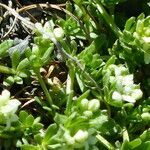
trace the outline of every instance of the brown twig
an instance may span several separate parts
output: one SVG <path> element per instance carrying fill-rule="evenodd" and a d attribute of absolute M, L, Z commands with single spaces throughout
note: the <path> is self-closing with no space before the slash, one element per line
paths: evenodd
<path fill-rule="evenodd" d="M 30 13 L 27 11 L 24 12 L 31 18 L 32 21 L 33 19 L 33 22 L 37 22 L 36 18 Z M 16 1 L 16 2 L 19 6 L 20 8 L 24 8 L 23 7 L 19 1 L 17 0 Z"/>
<path fill-rule="evenodd" d="M 59 10 L 62 10 L 62 8 L 60 8 L 65 6 L 65 4 L 52 4 L 46 3 L 42 3 L 40 4 L 33 4 L 26 6 L 23 7 L 17 10 L 18 13 L 32 9 L 37 8 L 43 9 L 44 8 L 51 8 Z"/>

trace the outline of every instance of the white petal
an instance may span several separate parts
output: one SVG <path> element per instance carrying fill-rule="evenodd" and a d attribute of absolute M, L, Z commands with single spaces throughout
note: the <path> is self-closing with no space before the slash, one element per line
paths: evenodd
<path fill-rule="evenodd" d="M 126 95 L 122 95 L 122 99 L 125 101 L 132 103 L 135 103 L 135 99 L 131 96 Z"/>
<path fill-rule="evenodd" d="M 114 100 L 121 101 L 122 100 L 122 96 L 119 92 L 115 91 L 114 91 L 112 95 L 112 99 Z"/>
<path fill-rule="evenodd" d="M 133 75 L 131 74 L 132 75 L 127 75 L 123 77 L 122 81 L 122 85 L 130 85 L 134 84 L 133 81 Z"/>
<path fill-rule="evenodd" d="M 138 99 L 142 98 L 143 92 L 139 89 L 135 89 L 131 95 L 133 98 L 137 100 Z"/>
<path fill-rule="evenodd" d="M 123 90 L 124 94 L 131 94 L 131 93 L 133 90 L 134 89 L 130 86 L 125 86 Z"/>
<path fill-rule="evenodd" d="M 2 91 L 2 94 L 0 96 L 0 106 L 2 106 L 6 105 L 10 98 L 10 92 L 7 90 Z"/>

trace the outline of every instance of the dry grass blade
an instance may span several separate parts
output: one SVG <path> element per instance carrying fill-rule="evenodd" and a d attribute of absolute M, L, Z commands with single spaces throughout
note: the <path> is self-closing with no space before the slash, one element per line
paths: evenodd
<path fill-rule="evenodd" d="M 0 3 L 0 7 L 1 6 L 7 10 L 14 16 L 15 16 L 15 18 L 19 19 L 25 26 L 32 30 L 35 28 L 33 23 L 30 21 L 26 19 L 19 15 L 19 13 L 15 10 L 11 8 L 4 4 Z"/>

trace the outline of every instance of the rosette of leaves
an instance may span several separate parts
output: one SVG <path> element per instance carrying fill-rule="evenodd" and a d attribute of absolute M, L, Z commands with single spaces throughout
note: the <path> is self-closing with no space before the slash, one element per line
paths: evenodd
<path fill-rule="evenodd" d="M 98 99 L 94 99 L 88 100 L 87 97 L 89 93 L 90 92 L 85 92 L 85 93 L 72 102 L 72 106 L 70 110 L 67 114 L 62 114 L 56 113 L 54 119 L 54 123 L 49 125 L 45 132 L 44 130 L 40 132 L 34 136 L 34 138 L 31 142 L 27 140 L 31 138 L 29 137 L 25 137 L 27 141 L 26 144 L 23 140 L 20 144 L 21 148 L 24 149 L 33 149 L 38 150 L 43 148 L 44 149 L 52 149 L 56 150 L 56 149 L 60 150 L 70 149 L 68 150 L 78 149 L 82 149 L 86 147 L 88 147 L 88 149 L 92 148 L 97 147 L 98 141 L 96 137 L 97 131 L 99 131 L 104 134 L 115 135 L 118 131 L 118 127 L 113 120 L 110 120 L 105 113 L 101 113 L 100 106 L 100 102 Z M 30 129 L 32 128 L 25 124 L 29 124 L 31 119 L 32 121 L 31 115 L 27 116 L 24 117 L 25 112 L 21 112 L 20 118 L 24 128 L 28 127 Z M 32 130 L 25 130 L 28 131 L 27 135 L 32 135 Z"/>
<path fill-rule="evenodd" d="M 102 71 L 103 77 L 104 97 L 104 99 L 111 105 L 118 107 L 122 107 L 124 103 L 124 102 L 135 103 L 136 101 L 137 100 L 141 98 L 143 94 L 141 90 L 140 91 L 140 86 L 136 84 L 134 84 L 133 78 L 133 74 L 130 74 L 128 68 L 121 64 L 117 65 L 113 64 L 115 61 L 115 57 L 111 57 L 108 61 L 103 69 L 103 73 Z"/>
<path fill-rule="evenodd" d="M 128 19 L 125 25 L 125 28 L 123 32 L 122 36 L 120 36 L 119 40 L 116 41 L 113 47 L 112 52 L 119 55 L 120 58 L 125 59 L 125 60 L 130 67 L 133 68 L 136 66 L 140 66 L 142 64 L 149 64 L 150 62 L 150 16 L 145 17 L 145 16 L 146 15 L 142 14 L 138 16 L 137 19 L 134 17 L 130 17 L 132 18 Z"/>

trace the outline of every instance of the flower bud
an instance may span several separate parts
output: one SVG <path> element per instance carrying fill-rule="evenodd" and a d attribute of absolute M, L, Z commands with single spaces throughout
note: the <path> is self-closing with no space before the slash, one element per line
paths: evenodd
<path fill-rule="evenodd" d="M 89 118 L 93 115 L 92 111 L 85 111 L 84 110 L 83 115 Z"/>
<path fill-rule="evenodd" d="M 141 111 L 145 112 L 149 112 L 150 110 L 150 108 L 146 107 L 148 108 L 143 108 L 143 110 Z"/>
<path fill-rule="evenodd" d="M 61 40 L 64 36 L 64 32 L 62 28 L 60 27 L 56 27 L 58 28 L 54 28 L 54 33 L 55 37 L 57 40 Z"/>
<path fill-rule="evenodd" d="M 81 102 L 81 107 L 86 110 L 87 108 L 88 110 L 88 105 L 89 101 L 86 99 L 82 99 Z"/>
<path fill-rule="evenodd" d="M 76 134 L 74 136 L 75 141 L 81 143 L 86 141 L 88 137 L 88 132 L 87 131 L 79 130 L 78 130 Z"/>
<path fill-rule="evenodd" d="M 97 111 L 99 109 L 100 105 L 100 103 L 98 99 L 91 99 L 93 100 L 89 101 L 88 106 L 88 110 L 93 111 Z"/>
<path fill-rule="evenodd" d="M 141 115 L 141 116 L 144 121 L 150 121 L 150 113 L 148 112 L 146 112 Z"/>

